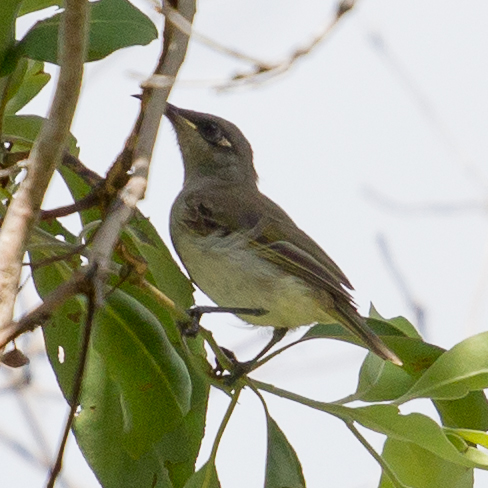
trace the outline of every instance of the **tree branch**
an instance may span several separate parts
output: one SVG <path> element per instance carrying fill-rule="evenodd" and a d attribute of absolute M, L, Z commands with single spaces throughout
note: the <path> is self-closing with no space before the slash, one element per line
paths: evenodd
<path fill-rule="evenodd" d="M 60 72 L 55 94 L 48 119 L 44 123 L 34 144 L 27 164 L 28 171 L 8 209 L 0 234 L 0 330 L 10 326 L 14 307 L 26 244 L 36 220 L 46 190 L 56 167 L 61 160 L 79 95 L 81 85 L 86 46 L 88 11 L 88 2 L 84 0 L 66 0 L 66 6 L 60 31 L 59 60 Z"/>
<path fill-rule="evenodd" d="M 138 119 L 122 153 L 107 175 L 107 179 L 112 179 L 132 168 L 132 174 L 126 185 L 120 190 L 111 207 L 105 220 L 97 232 L 93 243 L 90 262 L 93 266 L 97 266 L 100 277 L 103 278 L 109 266 L 111 256 L 119 238 L 120 232 L 132 216 L 138 203 L 145 195 L 150 162 L 161 118 L 164 113 L 166 101 L 173 85 L 158 89 L 144 88 L 140 113 Z M 165 21 L 163 51 L 154 74 L 175 78 L 185 57 L 189 38 L 187 34 L 180 31 L 169 22 Z M 195 12 L 195 0 L 179 0 L 177 4 L 177 9 L 182 16 L 191 22 Z M 129 161 L 131 168 L 126 168 Z"/>

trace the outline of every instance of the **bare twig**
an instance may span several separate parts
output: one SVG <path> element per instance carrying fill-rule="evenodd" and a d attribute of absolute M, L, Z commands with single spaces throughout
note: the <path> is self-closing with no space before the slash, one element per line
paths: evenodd
<path fill-rule="evenodd" d="M 67 441 L 80 400 L 82 385 L 88 357 L 89 346 L 96 308 L 96 286 L 93 282 L 87 295 L 88 302 L 86 323 L 83 329 L 83 334 L 79 360 L 73 382 L 71 399 L 70 400 L 70 411 L 66 422 L 64 431 L 55 462 L 51 471 L 49 479 L 46 486 L 48 488 L 53 488 L 62 467 L 62 462 Z M 94 279 L 96 272 L 96 268 L 92 268 Z M 92 276 L 87 276 L 88 280 Z"/>
<path fill-rule="evenodd" d="M 5 169 L 0 169 L 0 178 L 3 178 L 8 177 L 14 174 L 20 170 L 26 168 L 27 168 L 27 162 L 28 161 L 22 160 Z"/>
<path fill-rule="evenodd" d="M 54 311 L 67 299 L 74 295 L 86 292 L 86 275 L 82 272 L 78 272 L 73 275 L 71 279 L 60 286 L 44 299 L 43 303 L 34 310 L 23 317 L 17 322 L 10 322 L 7 326 L 0 329 L 0 348 L 1 348 L 25 332 L 34 330 L 38 326 L 46 322 Z"/>
<path fill-rule="evenodd" d="M 255 65 L 251 71 L 247 73 L 238 73 L 225 85 L 218 87 L 218 89 L 223 90 L 239 86 L 266 82 L 286 72 L 301 58 L 307 55 L 325 39 L 327 38 L 344 14 L 354 7 L 356 0 L 343 0 L 339 2 L 333 19 L 325 22 L 318 32 L 305 46 L 297 48 L 291 52 L 289 56 L 284 59 L 280 62 L 266 65 Z"/>
<path fill-rule="evenodd" d="M 398 288 L 406 302 L 408 307 L 410 308 L 416 319 L 416 322 L 420 332 L 425 335 L 427 333 L 425 319 L 425 311 L 422 305 L 414 298 L 413 294 L 408 285 L 405 278 L 399 269 L 392 256 L 385 237 L 381 234 L 377 236 L 377 243 L 382 257 L 388 270 L 389 270 Z"/>
<path fill-rule="evenodd" d="M 146 188 L 150 162 L 160 122 L 171 87 L 159 89 L 144 88 L 140 115 L 121 155 L 117 161 L 125 165 L 128 159 L 132 165 L 132 175 L 123 189 L 119 192 L 110 209 L 107 217 L 97 232 L 93 244 L 91 256 L 91 262 L 96 264 L 102 277 L 108 268 L 111 256 L 118 241 L 121 230 L 134 213 L 137 204 L 144 196 Z M 173 27 L 171 23 L 166 23 L 164 31 L 164 39 L 163 52 L 154 73 L 175 78 L 184 59 L 189 39 L 188 35 Z M 195 12 L 195 0 L 179 0 L 178 5 L 178 10 L 182 16 L 191 22 Z M 116 167 L 113 173 L 117 173 Z"/>
<path fill-rule="evenodd" d="M 88 12 L 88 2 L 84 0 L 67 0 L 60 32 L 61 37 L 60 48 L 60 72 L 55 94 L 48 119 L 44 123 L 32 149 L 28 162 L 28 172 L 8 210 L 0 234 L 0 330 L 10 328 L 22 265 L 23 255 L 48 185 L 55 169 L 62 157 L 80 91 L 85 53 Z"/>
<path fill-rule="evenodd" d="M 343 0 L 338 3 L 333 19 L 325 22 L 318 32 L 305 46 L 294 49 L 286 58 L 279 62 L 266 62 L 237 50 L 227 47 L 208 37 L 195 31 L 189 22 L 170 6 L 163 6 L 162 12 L 171 23 L 183 33 L 206 45 L 215 51 L 252 65 L 251 71 L 243 73 L 237 73 L 229 80 L 218 81 L 210 80 L 191 82 L 180 81 L 178 83 L 201 86 L 209 85 L 219 90 L 226 90 L 245 85 L 264 83 L 288 71 L 299 59 L 308 54 L 324 40 L 332 31 L 344 14 L 354 7 L 356 0 Z M 143 86 L 157 88 L 164 88 L 172 85 L 175 81 L 174 77 L 166 76 L 156 72 L 152 77 L 147 80 Z"/>

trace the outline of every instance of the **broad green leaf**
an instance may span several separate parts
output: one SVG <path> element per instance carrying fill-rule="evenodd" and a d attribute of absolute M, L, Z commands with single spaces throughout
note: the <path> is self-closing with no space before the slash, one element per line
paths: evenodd
<path fill-rule="evenodd" d="M 488 403 L 484 391 L 472 391 L 463 398 L 451 400 L 432 400 L 442 420 L 443 425 L 451 427 L 464 428 L 488 431 Z"/>
<path fill-rule="evenodd" d="M 18 15 L 21 16 L 35 11 L 39 11 L 49 7 L 56 6 L 60 7 L 64 5 L 62 0 L 23 0 L 20 10 Z"/>
<path fill-rule="evenodd" d="M 81 412 L 76 416 L 73 429 L 79 446 L 91 468 L 104 488 L 137 488 L 143 486 L 158 488 L 174 488 L 169 478 L 168 471 L 165 466 L 165 459 L 161 452 L 160 444 L 156 443 L 145 453 L 136 459 L 129 454 L 124 445 L 125 441 L 124 431 L 126 423 L 126 415 L 120 401 L 120 393 L 119 388 L 108 372 L 106 362 L 97 351 L 92 349 L 90 354 L 84 381 L 84 387 L 80 404 Z"/>
<path fill-rule="evenodd" d="M 119 388 L 120 400 L 125 416 L 125 424 L 123 440 L 126 450 L 136 458 L 145 452 L 166 433 L 174 429 L 189 411 L 191 394 L 191 383 L 186 366 L 169 342 L 163 329 L 152 314 L 135 300 L 120 290 L 116 290 L 109 297 L 106 304 L 97 314 L 96 326 L 94 331 L 93 346 L 103 357 L 107 365 L 108 374 L 114 379 Z"/>
<path fill-rule="evenodd" d="M 123 372 L 113 370 L 129 362 L 136 363 L 138 355 L 131 348 L 129 356 L 123 354 L 126 338 L 120 339 L 120 329 L 113 334 L 110 327 L 104 331 L 102 323 L 102 332 L 94 335 L 90 358 L 98 358 L 98 363 L 93 369 L 93 390 L 85 385 L 83 409 L 77 419 L 80 423 L 75 426 L 77 440 L 89 463 L 104 487 L 139 486 L 137 480 L 149 480 L 148 487 L 157 479 L 157 487 L 169 486 L 166 481 L 171 480 L 171 488 L 182 488 L 187 480 L 192 475 L 204 432 L 209 385 L 204 376 L 194 371 L 192 361 L 188 362 L 192 385 L 191 408 L 174 429 L 162 434 L 160 440 L 148 445 L 149 450 L 136 459 L 132 451 L 137 446 L 130 446 L 131 453 L 127 451 L 127 408 L 121 398 L 121 381 L 119 377 Z M 59 320 L 44 330 L 49 356 L 65 395 L 70 396 L 72 380 L 76 369 L 81 329 L 85 312 L 84 298 L 69 300 L 58 312 Z M 129 295 L 158 318 L 158 333 L 161 324 L 181 357 L 186 358 L 187 351 L 181 342 L 181 338 L 169 314 L 152 296 L 126 281 L 122 286 L 124 293 L 123 300 Z M 70 264 L 63 261 L 41 268 L 34 273 L 35 284 L 47 293 L 69 277 L 73 267 L 79 266 L 79 258 Z M 148 342 L 147 349 L 150 353 L 159 340 L 151 335 L 151 319 L 146 323 L 147 311 L 135 319 L 118 303 L 110 313 L 121 314 L 133 329 L 133 334 Z M 140 412 L 147 422 L 144 428 L 153 430 L 158 421 L 167 421 L 169 429 L 174 413 L 165 416 L 160 403 L 143 402 L 145 410 Z M 76 238 L 64 230 L 56 220 L 40 223 L 51 240 L 53 235 L 62 235 L 68 243 L 75 242 Z M 201 338 L 188 339 L 188 347 L 205 361 L 205 353 Z M 54 251 L 37 251 L 35 259 L 39 260 L 53 255 Z M 134 389 L 141 372 L 136 371 L 134 381 L 130 375 L 130 388 Z M 104 335 L 108 339 L 100 345 L 108 347 L 102 355 L 98 352 L 100 342 Z M 146 371 L 147 365 L 139 360 L 136 367 Z M 64 359 L 61 364 L 58 358 L 59 345 Z M 109 349 L 117 349 L 113 355 Z M 123 356 L 118 363 L 117 356 Z M 144 442 L 149 442 L 152 434 Z M 138 305 L 133 312 L 140 310 Z"/>
<path fill-rule="evenodd" d="M 194 370 L 193 363 L 186 355 L 188 350 L 182 345 L 181 336 L 168 311 L 148 292 L 130 283 L 126 280 L 120 287 L 137 300 L 155 315 L 164 327 L 167 335 L 173 346 L 186 362 L 190 373 L 193 387 L 191 401 L 191 410 L 185 417 L 180 429 L 184 429 L 184 434 L 167 435 L 169 441 L 160 443 L 158 449 L 163 450 L 167 458 L 165 465 L 175 488 L 182 488 L 189 476 L 193 473 L 205 427 L 205 420 L 209 389 L 207 378 Z M 184 308 L 193 303 L 192 288 L 173 260 L 168 260 L 169 253 L 150 222 L 137 211 L 135 216 L 129 227 L 129 232 L 122 235 L 127 246 L 137 256 L 144 256 L 148 263 L 148 279 L 158 286 Z M 82 198 L 102 179 L 85 168 L 78 169 L 76 173 L 71 167 L 63 165 L 59 168 L 62 176 L 75 200 Z M 194 339 L 187 339 L 188 346 L 202 367 L 208 367 L 202 339 L 198 337 Z M 83 221 L 86 224 L 101 217 L 98 208 L 81 212 Z M 176 282 L 175 290 L 171 289 L 171 281 L 162 274 L 165 273 Z M 184 458 L 174 456 L 176 452 L 187 452 Z M 185 449 L 175 448 L 177 442 L 184 444 Z M 157 251 L 161 250 L 162 259 Z M 129 237 L 133 232 L 134 238 Z M 185 280 L 182 287 L 181 280 Z"/>
<path fill-rule="evenodd" d="M 381 316 L 372 303 L 371 302 L 369 313 L 370 318 L 379 320 L 383 322 L 386 322 L 392 325 L 409 337 L 420 339 L 422 338 L 416 328 L 405 318 L 400 316 L 387 319 Z"/>
<path fill-rule="evenodd" d="M 50 74 L 44 72 L 44 63 L 37 61 L 22 59 L 19 62 L 15 71 L 12 75 L 13 77 L 9 85 L 8 101 L 5 108 L 5 114 L 15 114 L 36 96 L 49 81 L 51 77 Z"/>
<path fill-rule="evenodd" d="M 184 275 L 176 264 L 169 251 L 161 239 L 148 219 L 138 213 L 131 221 L 124 234 L 123 239 L 129 249 L 135 251 L 143 257 L 147 261 L 149 275 L 148 279 L 155 284 L 158 289 L 167 295 L 179 305 L 184 308 L 189 308 L 193 303 L 192 295 L 193 291 L 193 287 L 188 278 Z"/>
<path fill-rule="evenodd" d="M 109 297 L 107 305 L 97 313 L 93 335 L 92 346 L 105 361 L 107 372 L 118 388 L 119 402 L 124 412 L 123 447 L 135 458 L 148 450 L 167 433 L 175 429 L 189 411 L 191 390 L 190 381 L 186 367 L 169 342 L 163 329 L 152 313 L 124 292 L 116 289 Z M 78 358 L 79 339 L 83 325 L 84 298 L 73 298 L 61 306 L 52 318 L 53 326 L 45 328 L 45 334 L 48 352 L 60 384 L 69 400 L 71 392 L 71 385 Z M 67 264 L 61 261 L 49 266 L 42 267 L 34 271 L 35 284 L 41 296 L 51 291 L 60 283 L 70 277 L 71 269 Z M 32 254 L 34 260 L 44 257 L 37 252 Z M 61 349 L 64 360 L 60 362 L 57 355 Z"/>
<path fill-rule="evenodd" d="M 473 469 L 455 464 L 437 456 L 431 452 L 412 443 L 389 438 L 384 445 L 382 456 L 400 480 L 406 487 L 415 488 L 472 488 L 474 483 Z M 395 487 L 384 472 L 380 482 L 379 488 L 393 488 Z"/>
<path fill-rule="evenodd" d="M 424 415 L 417 413 L 413 413 L 406 415 L 401 415 L 396 407 L 392 405 L 375 405 L 353 409 L 348 409 L 350 417 L 365 427 L 388 436 L 393 439 L 412 443 L 452 463 L 468 467 L 478 467 L 482 469 L 488 469 L 488 455 L 475 449 L 469 449 L 461 454 L 450 441 L 443 430 L 435 421 Z"/>
<path fill-rule="evenodd" d="M 274 420 L 267 414 L 267 431 L 268 435 L 267 456 L 265 480 L 265 488 L 305 488 L 305 481 L 300 462 L 293 448 L 288 441 L 286 437 Z"/>
<path fill-rule="evenodd" d="M 464 466 L 488 469 L 488 454 L 469 447 L 466 452 L 460 453 L 450 441 L 441 427 L 432 419 L 416 412 L 403 416 L 395 405 L 375 405 L 355 408 L 347 407 L 337 404 L 306 400 L 306 404 L 314 408 L 331 414 L 348 422 L 356 422 L 371 430 L 385 435 L 391 438 L 407 442 L 411 442 L 450 462 Z"/>
<path fill-rule="evenodd" d="M 480 445 L 487 449 L 488 449 L 488 433 L 483 431 L 467 429 L 462 429 L 444 428 L 447 435 L 451 434 L 455 434 L 455 435 L 460 437 L 466 441 L 471 443 Z"/>
<path fill-rule="evenodd" d="M 401 368 L 399 368 L 387 361 L 383 360 L 374 354 L 368 354 L 363 363 L 360 371 L 358 384 L 356 392 L 353 396 L 354 400 L 361 400 L 367 402 L 376 402 L 396 399 L 405 393 L 415 383 L 415 379 L 409 374 Z"/>
<path fill-rule="evenodd" d="M 453 399 L 465 397 L 471 390 L 481 390 L 488 387 L 488 331 L 469 338 L 456 345 L 450 350 L 443 354 L 398 402 L 405 402 L 415 398 L 428 397 L 436 399 Z"/>
<path fill-rule="evenodd" d="M 87 62 L 99 60 L 122 48 L 137 45 L 146 45 L 157 38 L 157 29 L 148 17 L 126 0 L 101 0 L 90 4 L 90 23 Z M 17 49 L 22 55 L 29 58 L 56 64 L 58 60 L 58 30 L 63 14 L 61 13 L 37 23 L 32 28 L 19 43 Z"/>
<path fill-rule="evenodd" d="M 213 462 L 209 461 L 204 465 L 196 472 L 193 475 L 184 486 L 184 488 L 220 488 L 220 484 L 215 466 Z"/>
<path fill-rule="evenodd" d="M 14 47 L 15 41 L 15 23 L 22 0 L 2 0 L 0 11 L 0 78 L 9 74 L 15 67 L 6 61 L 9 51 Z"/>
<path fill-rule="evenodd" d="M 4 117 L 3 128 L 3 139 L 14 143 L 12 151 L 30 150 L 43 124 L 47 120 L 42 117 L 35 115 L 7 115 Z M 70 134 L 67 143 L 67 148 L 72 154 L 77 155 L 79 151 L 76 145 L 77 143 L 76 139 Z"/>

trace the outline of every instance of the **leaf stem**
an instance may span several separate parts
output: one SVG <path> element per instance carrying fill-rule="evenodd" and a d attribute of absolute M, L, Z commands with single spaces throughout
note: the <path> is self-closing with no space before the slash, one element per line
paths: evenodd
<path fill-rule="evenodd" d="M 242 388 L 237 388 L 232 396 L 232 399 L 228 407 L 217 433 L 213 444 L 212 449 L 209 460 L 214 465 L 218 448 L 224 432 L 226 428 L 231 416 L 238 401 Z"/>
<path fill-rule="evenodd" d="M 362 434 L 358 431 L 353 422 L 345 421 L 346 426 L 371 455 L 378 463 L 381 467 L 383 471 L 388 477 L 395 488 L 410 488 L 409 486 L 402 483 L 398 478 L 395 473 L 390 467 L 383 457 L 375 451 L 375 450 Z"/>

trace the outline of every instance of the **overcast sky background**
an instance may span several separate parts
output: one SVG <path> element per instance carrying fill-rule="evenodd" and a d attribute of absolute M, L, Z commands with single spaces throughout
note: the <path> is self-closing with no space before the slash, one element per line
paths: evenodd
<path fill-rule="evenodd" d="M 262 191 L 282 206 L 339 264 L 356 289 L 354 297 L 365 315 L 371 301 L 385 317 L 403 315 L 415 322 L 416 316 L 387 266 L 377 239 L 382 236 L 414 300 L 425 310 L 425 339 L 448 349 L 466 337 L 488 329 L 488 239 L 486 213 L 488 206 L 488 2 L 360 0 L 354 10 L 345 16 L 330 37 L 284 75 L 264 85 L 218 92 L 206 83 L 175 86 L 170 101 L 180 107 L 213 113 L 233 121 L 252 143 Z M 82 162 L 103 175 L 124 144 L 138 110 L 138 102 L 130 97 L 153 68 L 160 51 L 159 40 L 148 47 L 127 48 L 87 67 L 81 101 L 72 129 L 79 142 Z M 200 0 L 194 28 L 221 43 L 261 59 L 277 62 L 305 43 L 331 17 L 335 2 L 314 0 L 295 2 L 280 0 L 256 1 Z M 303 466 L 308 487 L 375 488 L 381 469 L 339 420 L 267 395 L 270 411 L 295 448 Z M 0 447 L 3 485 L 18 487 L 44 486 L 47 473 L 21 456 L 5 442 L 10 438 L 37 453 L 45 441 L 53 457 L 62 428 L 66 410 L 48 366 L 40 354 L 32 366 L 33 385 L 17 395 L 1 392 Z M 290 350 L 255 373 L 255 377 L 317 400 L 333 401 L 353 392 L 364 350 L 332 341 L 312 341 Z M 266 442 L 264 414 L 257 398 L 245 391 L 221 443 L 217 465 L 223 488 L 246 488 L 263 486 Z M 181 187 L 183 171 L 176 141 L 168 122 L 164 120 L 152 165 L 149 190 L 140 207 L 168 243 L 168 217 L 171 204 Z M 248 66 L 193 41 L 179 79 L 189 81 L 223 81 Z M 205 317 L 202 323 L 213 331 L 219 343 L 235 351 L 240 360 L 252 357 L 268 339 L 268 331 L 250 328 L 231 316 Z M 72 488 L 94 488 L 99 486 L 71 440 L 64 472 Z M 207 433 L 199 462 L 204 463 L 228 400 L 219 391 L 211 395 Z M 68 203 L 68 194 L 58 182 L 48 193 L 45 209 Z M 46 114 L 53 83 L 24 112 Z M 23 410 L 31 408 L 45 438 L 35 440 Z M 402 407 L 402 413 L 417 410 L 436 416 L 428 402 L 412 402 Z M 149 3 L 137 2 L 157 23 L 162 22 Z M 381 450 L 382 436 L 366 433 L 376 447 Z M 2 371 L 3 385 L 21 373 Z M 477 473 L 477 486 L 485 486 L 488 476 Z M 199 292 L 195 298 L 200 305 L 209 301 Z M 18 33 L 24 32 L 29 19 L 24 19 Z M 40 348 L 39 338 L 30 347 Z M 67 224 L 77 229 L 72 218 Z"/>

